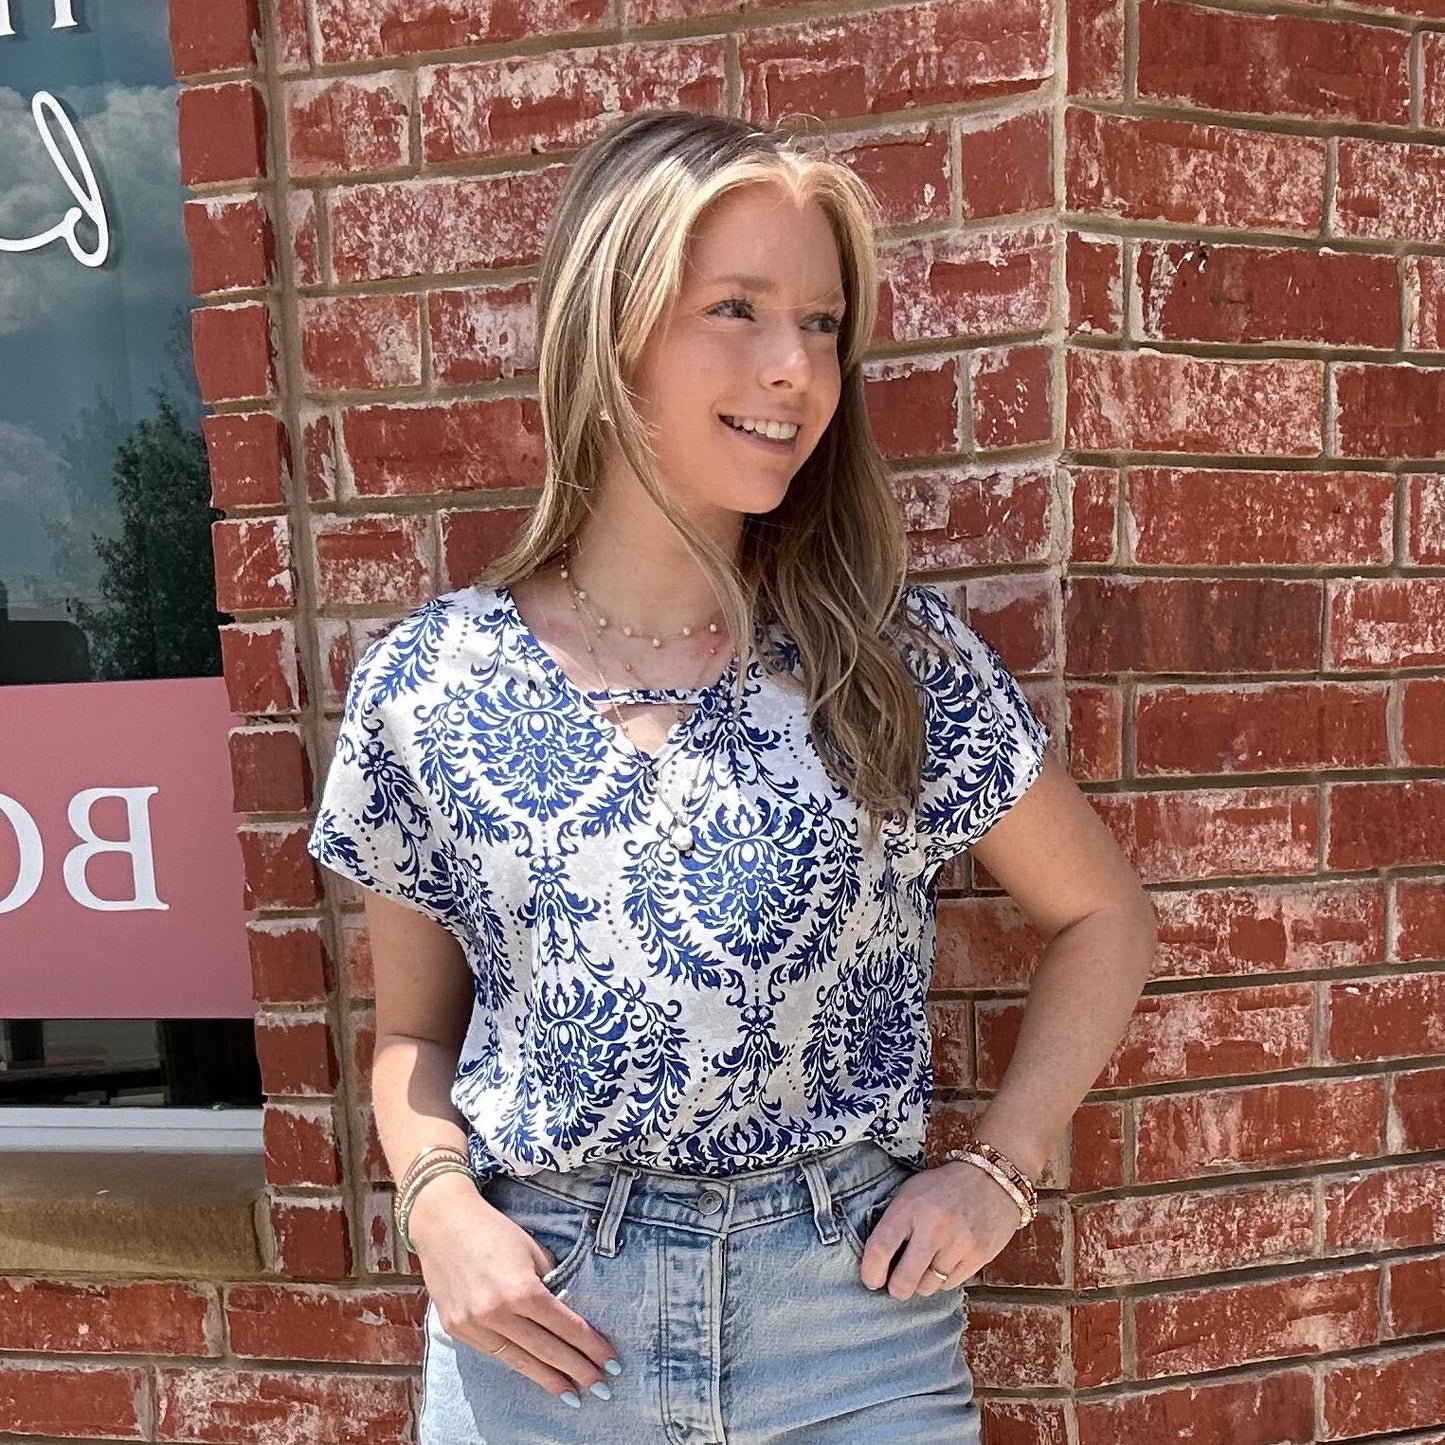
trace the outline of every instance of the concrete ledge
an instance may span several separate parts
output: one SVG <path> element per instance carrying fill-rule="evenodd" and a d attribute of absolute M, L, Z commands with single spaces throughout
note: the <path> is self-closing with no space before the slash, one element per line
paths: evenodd
<path fill-rule="evenodd" d="M 0 1272 L 84 1273 L 211 1280 L 250 1279 L 263 1277 L 257 1215 L 265 1209 L 264 1157 L 259 1154 L 55 1152 L 0 1152 Z"/>

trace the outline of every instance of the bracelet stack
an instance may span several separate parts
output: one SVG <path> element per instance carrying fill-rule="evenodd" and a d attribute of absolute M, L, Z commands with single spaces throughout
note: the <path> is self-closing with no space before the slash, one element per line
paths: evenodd
<path fill-rule="evenodd" d="M 958 1161 L 967 1162 L 987 1173 L 1010 1194 L 1020 1211 L 1021 1228 L 1030 1225 L 1039 1213 L 1036 1187 L 1003 1153 L 987 1142 L 973 1139 L 965 1148 L 948 1151 L 941 1162 L 946 1163 Z"/>
<path fill-rule="evenodd" d="M 433 1179 L 446 1172 L 462 1172 L 475 1179 L 467 1153 L 454 1146 L 431 1146 L 421 1150 L 405 1172 L 397 1187 L 393 1208 L 393 1217 L 399 1239 L 408 1253 L 415 1253 L 406 1229 L 414 1201 L 421 1188 Z"/>

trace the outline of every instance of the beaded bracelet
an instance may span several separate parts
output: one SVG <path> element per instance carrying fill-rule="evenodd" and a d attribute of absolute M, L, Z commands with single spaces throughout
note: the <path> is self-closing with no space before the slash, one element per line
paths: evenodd
<path fill-rule="evenodd" d="M 941 1162 L 967 1162 L 989 1174 L 1013 1199 L 1020 1212 L 1020 1227 L 1027 1227 L 1038 1215 L 1037 1193 L 1033 1183 L 1000 1151 L 982 1140 L 973 1140 L 965 1148 L 948 1151 Z"/>
<path fill-rule="evenodd" d="M 404 1193 L 398 1195 L 394 1203 L 393 1214 L 398 1236 L 408 1253 L 415 1253 L 407 1228 L 411 1211 L 417 1196 L 425 1184 L 445 1173 L 460 1172 L 475 1180 L 476 1176 L 469 1166 L 454 1159 L 441 1159 L 426 1165 L 409 1182 Z"/>

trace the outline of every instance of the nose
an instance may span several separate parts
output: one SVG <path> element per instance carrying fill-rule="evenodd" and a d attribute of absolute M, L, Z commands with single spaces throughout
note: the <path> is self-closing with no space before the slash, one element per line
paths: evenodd
<path fill-rule="evenodd" d="M 811 380 L 813 369 L 813 362 L 804 337 L 790 320 L 772 330 L 766 342 L 761 381 L 770 390 L 783 381 L 797 390 L 805 389 Z"/>

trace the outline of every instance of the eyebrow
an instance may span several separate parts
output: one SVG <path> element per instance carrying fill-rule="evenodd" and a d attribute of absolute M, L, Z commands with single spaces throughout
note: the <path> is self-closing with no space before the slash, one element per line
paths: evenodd
<path fill-rule="evenodd" d="M 748 274 L 729 274 L 703 279 L 703 284 L 709 286 L 718 286 L 726 284 L 737 284 L 754 291 L 764 294 L 775 294 L 778 289 L 772 281 L 767 278 Z M 830 300 L 835 298 L 846 302 L 846 296 L 843 288 L 839 286 L 818 299 Z"/>

